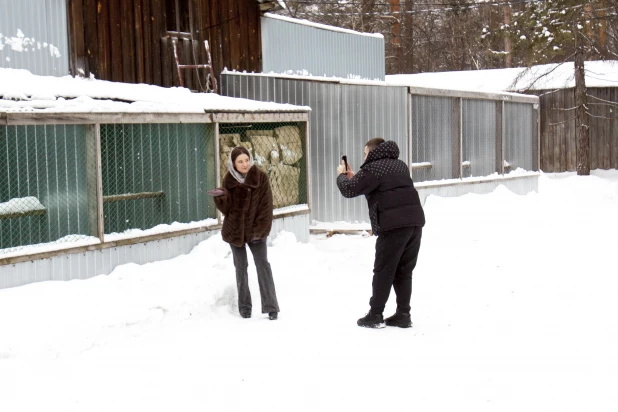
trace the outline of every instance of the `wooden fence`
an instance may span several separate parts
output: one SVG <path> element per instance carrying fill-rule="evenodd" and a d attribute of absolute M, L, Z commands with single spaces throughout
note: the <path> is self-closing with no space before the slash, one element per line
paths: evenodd
<path fill-rule="evenodd" d="M 553 172 L 576 171 L 576 145 L 575 104 L 574 89 L 562 89 L 555 91 L 540 91 L 536 93 L 540 97 L 541 135 L 541 170 L 545 172 Z M 589 116 L 590 136 L 590 151 L 591 169 L 618 169 L 618 88 L 588 88 L 590 117 Z M 609 104 L 604 102 L 613 102 L 613 106 Z"/>

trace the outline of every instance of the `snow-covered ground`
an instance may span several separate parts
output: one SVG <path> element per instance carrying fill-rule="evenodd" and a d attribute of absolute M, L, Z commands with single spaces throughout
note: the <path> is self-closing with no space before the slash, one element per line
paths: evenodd
<path fill-rule="evenodd" d="M 618 404 L 618 271 L 615 258 L 618 228 L 618 171 L 595 171 L 590 178 L 571 174 L 541 175 L 539 193 L 519 197 L 501 186 L 491 194 L 447 198 L 429 197 L 426 204 L 427 224 L 413 284 L 413 328 L 372 330 L 356 327 L 356 320 L 368 309 L 375 238 L 364 236 L 313 236 L 309 244 L 297 243 L 291 234 L 282 233 L 269 250 L 281 308 L 280 320 L 270 321 L 261 314 L 253 265 L 250 273 L 255 307 L 251 320 L 237 316 L 233 263 L 227 246 L 218 236 L 203 242 L 188 255 L 156 264 L 119 266 L 111 275 L 67 282 L 48 282 L 0 291 L 0 411 L 376 411 L 615 411 Z M 394 310 L 392 297 L 386 315 Z"/>

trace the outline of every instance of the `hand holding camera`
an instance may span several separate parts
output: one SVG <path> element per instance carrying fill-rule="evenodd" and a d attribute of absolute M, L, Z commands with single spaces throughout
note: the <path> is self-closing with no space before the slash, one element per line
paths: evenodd
<path fill-rule="evenodd" d="M 347 157 L 348 156 L 344 155 L 341 158 L 341 163 L 338 167 L 337 170 L 338 174 L 340 174 L 345 173 L 348 178 L 349 179 L 355 175 L 347 161 Z"/>

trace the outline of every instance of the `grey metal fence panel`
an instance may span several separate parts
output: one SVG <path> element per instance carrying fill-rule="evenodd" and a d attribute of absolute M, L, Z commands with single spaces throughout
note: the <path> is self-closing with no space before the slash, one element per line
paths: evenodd
<path fill-rule="evenodd" d="M 0 0 L 0 67 L 22 69 L 26 69 L 37 75 L 48 75 L 61 76 L 69 74 L 69 61 L 67 15 L 66 0 Z"/>
<path fill-rule="evenodd" d="M 453 97 L 440 97 L 412 95 L 411 109 L 412 137 L 411 159 L 412 163 L 421 166 L 412 170 L 412 175 L 415 182 L 455 178 L 453 171 L 453 155 L 452 144 L 453 136 L 456 131 L 451 120 L 453 111 Z M 424 164 L 431 164 L 431 167 L 422 167 Z"/>
<path fill-rule="evenodd" d="M 380 137 L 397 142 L 401 151 L 400 158 L 407 161 L 408 157 L 407 114 L 407 89 L 403 87 L 342 84 L 334 82 L 312 81 L 301 79 L 276 78 L 267 76 L 235 74 L 221 75 L 221 94 L 228 96 L 239 97 L 309 106 L 313 109 L 310 115 L 311 177 L 312 219 L 328 222 L 339 221 L 369 221 L 365 198 L 347 199 L 342 198 L 336 185 L 336 168 L 340 161 L 341 155 L 346 154 L 351 165 L 356 169 L 362 164 L 364 144 L 373 137 Z"/>
<path fill-rule="evenodd" d="M 462 161 L 466 164 L 463 169 L 463 177 L 476 176 L 486 176 L 496 172 L 496 101 L 463 99 L 462 122 L 462 149 L 463 157 Z"/>
<path fill-rule="evenodd" d="M 385 76 L 384 53 L 384 38 L 328 30 L 265 16 L 261 20 L 261 28 L 263 63 L 263 72 L 305 74 L 319 76 L 372 79 L 384 80 Z"/>
<path fill-rule="evenodd" d="M 531 104 L 505 102 L 504 115 L 505 137 L 504 135 L 505 172 L 518 168 L 522 168 L 529 171 L 536 171 L 538 168 L 537 162 L 536 149 L 538 138 L 538 131 L 536 118 L 537 112 Z"/>

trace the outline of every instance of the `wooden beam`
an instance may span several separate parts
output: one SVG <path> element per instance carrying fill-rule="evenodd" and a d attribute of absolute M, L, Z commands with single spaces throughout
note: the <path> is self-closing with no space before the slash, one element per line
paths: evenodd
<path fill-rule="evenodd" d="M 97 4 L 98 53 L 98 69 L 97 78 L 104 80 L 111 80 L 111 55 L 109 5 L 109 0 L 99 0 Z"/>
<path fill-rule="evenodd" d="M 148 192 L 132 193 L 116 195 L 103 196 L 103 202 L 108 203 L 122 201 L 135 200 L 153 198 L 160 198 L 165 196 L 164 192 L 159 191 L 157 192 Z"/>
<path fill-rule="evenodd" d="M 164 86 L 162 75 L 162 41 L 161 39 L 164 35 L 166 30 L 165 25 L 165 9 L 162 0 L 151 0 L 150 16 L 149 17 L 152 24 L 150 36 L 152 63 L 152 72 L 153 84 L 161 86 Z"/>
<path fill-rule="evenodd" d="M 69 61 L 71 74 L 74 75 L 81 75 L 85 76 L 87 72 L 87 60 L 85 55 L 84 30 L 83 0 L 72 0 L 67 2 L 68 6 L 69 43 L 70 57 Z"/>
<path fill-rule="evenodd" d="M 150 0 L 134 0 L 134 37 L 135 51 L 136 71 L 135 75 L 136 83 L 146 83 L 145 66 L 150 64 L 150 62 L 145 60 L 144 45 L 147 41 L 145 38 L 145 28 L 143 25 L 143 8 L 142 1 L 145 3 Z"/>
<path fill-rule="evenodd" d="M 135 47 L 134 14 L 134 2 L 125 0 L 121 2 L 122 6 L 121 25 L 122 68 L 123 70 L 123 81 L 129 83 L 136 83 L 136 64 Z"/>
<path fill-rule="evenodd" d="M 95 128 L 98 126 L 94 124 L 85 125 L 86 153 L 86 178 L 87 188 L 88 210 L 88 235 L 98 237 L 98 214 L 97 169 L 96 133 Z"/>
<path fill-rule="evenodd" d="M 97 236 L 102 243 L 104 240 L 104 218 L 103 197 L 102 166 L 102 154 L 101 145 L 100 124 L 95 124 L 95 143 L 94 147 L 95 151 L 96 183 L 96 195 L 98 219 L 97 220 Z"/>
<path fill-rule="evenodd" d="M 111 57 L 110 55 L 111 73 L 111 77 L 109 80 L 116 82 L 124 82 L 123 73 L 123 53 L 121 27 L 121 7 L 120 0 L 109 0 L 109 21 L 110 45 Z"/>
<path fill-rule="evenodd" d="M 97 16 L 97 0 L 84 0 L 84 33 L 85 53 L 88 63 L 87 70 L 84 77 L 88 77 L 90 72 L 94 73 L 97 78 L 101 78 L 98 72 L 98 62 L 99 58 L 98 41 Z"/>
<path fill-rule="evenodd" d="M 34 210 L 30 210 L 22 212 L 15 212 L 0 214 L 0 219 L 9 219 L 25 217 L 34 216 L 42 216 L 46 214 L 46 209 L 38 209 Z"/>

